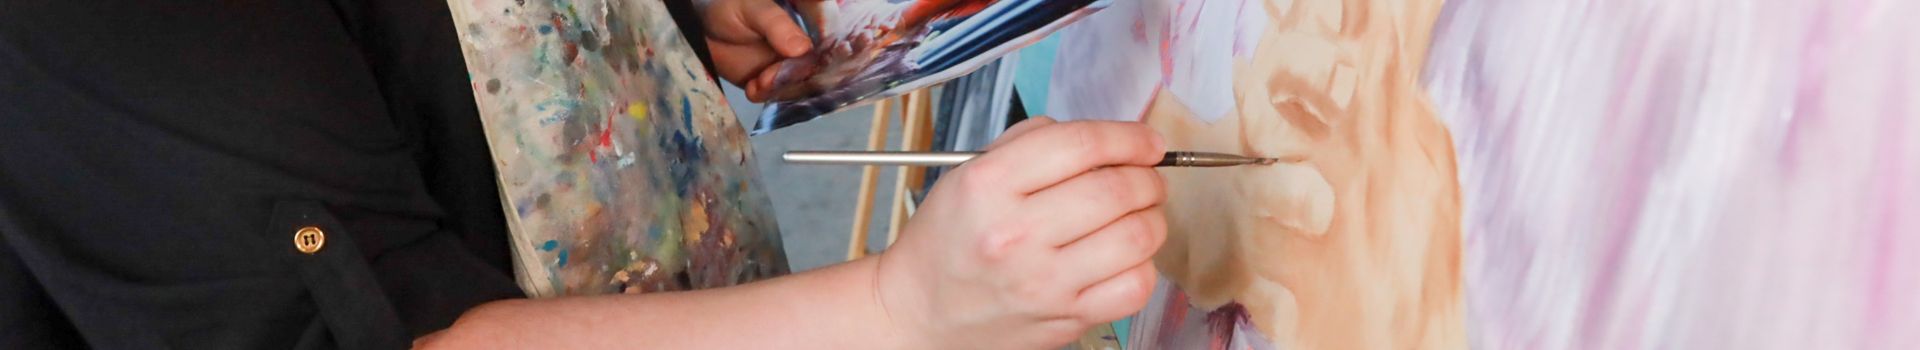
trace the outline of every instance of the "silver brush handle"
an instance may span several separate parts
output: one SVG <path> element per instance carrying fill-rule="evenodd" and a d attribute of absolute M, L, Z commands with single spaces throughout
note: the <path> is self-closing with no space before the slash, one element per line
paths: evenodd
<path fill-rule="evenodd" d="M 984 153 L 980 152 L 913 152 L 891 151 L 789 151 L 782 156 L 784 161 L 797 164 L 913 166 L 949 166 L 964 163 Z M 1254 158 L 1228 154 L 1204 152 L 1168 152 L 1156 166 L 1177 167 L 1219 167 L 1258 164 L 1271 164 L 1275 160 L 1263 158 Z"/>

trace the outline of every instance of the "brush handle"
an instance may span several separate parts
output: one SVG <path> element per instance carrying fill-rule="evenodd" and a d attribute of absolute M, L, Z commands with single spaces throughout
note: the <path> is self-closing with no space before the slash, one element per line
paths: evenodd
<path fill-rule="evenodd" d="M 949 166 L 963 163 L 983 153 L 984 152 L 913 152 L 891 151 L 791 151 L 783 154 L 783 160 L 789 163 L 802 164 L 837 165 L 873 165 L 896 166 Z"/>
<path fill-rule="evenodd" d="M 849 165 L 926 166 L 949 166 L 965 163 L 984 152 L 912 152 L 890 151 L 791 151 L 782 155 L 785 162 L 797 164 Z M 1221 153 L 1176 151 L 1167 153 L 1155 166 L 1160 167 L 1218 167 L 1244 165 L 1257 163 L 1262 159 Z"/>

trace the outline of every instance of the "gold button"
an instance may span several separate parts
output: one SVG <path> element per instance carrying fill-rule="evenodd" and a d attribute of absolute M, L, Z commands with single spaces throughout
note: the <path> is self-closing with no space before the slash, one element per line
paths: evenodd
<path fill-rule="evenodd" d="M 321 229 L 311 226 L 298 229 L 294 236 L 294 242 L 296 249 L 303 253 L 309 254 L 313 254 L 319 251 L 324 247 L 325 241 L 325 234 Z"/>

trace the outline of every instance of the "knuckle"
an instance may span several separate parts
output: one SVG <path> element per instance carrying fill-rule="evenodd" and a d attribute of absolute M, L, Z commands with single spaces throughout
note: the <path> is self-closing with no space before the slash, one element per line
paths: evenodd
<path fill-rule="evenodd" d="M 1112 152 L 1110 147 L 1105 147 L 1105 137 L 1097 123 L 1067 123 L 1065 131 L 1072 137 L 1074 150 L 1080 153 L 1083 159 L 1102 156 L 1108 152 Z"/>
<path fill-rule="evenodd" d="M 1157 241 L 1152 221 L 1143 214 L 1138 213 L 1129 217 L 1131 229 L 1127 234 L 1127 244 L 1137 252 L 1149 254 L 1157 248 Z"/>
<path fill-rule="evenodd" d="M 1129 211 L 1150 206 L 1164 200 L 1165 194 L 1158 173 L 1146 167 L 1112 167 L 1090 174 L 1099 185 L 1094 187 L 1103 192 L 1100 199 L 1109 200 L 1116 206 L 1123 206 Z"/>
<path fill-rule="evenodd" d="M 1126 286 L 1119 294 L 1121 304 L 1114 306 L 1121 309 L 1134 310 L 1144 308 L 1151 298 L 1152 288 L 1152 279 L 1137 279 L 1129 282 Z"/>
<path fill-rule="evenodd" d="M 1133 188 L 1135 183 L 1124 168 L 1110 168 L 1091 174 L 1096 177 L 1092 180 L 1098 183 L 1097 187 L 1105 198 L 1115 204 L 1130 204 L 1138 200 L 1137 190 Z"/>
<path fill-rule="evenodd" d="M 1009 223 L 1003 223 L 994 226 L 982 235 L 983 239 L 978 252 L 982 262 L 991 266 L 996 266 L 1011 259 L 1017 245 L 1029 235 L 1029 228 L 1025 225 Z"/>
<path fill-rule="evenodd" d="M 1157 171 L 1146 167 L 1125 167 L 1126 177 L 1125 182 L 1133 194 L 1132 201 L 1126 202 L 1136 208 L 1145 207 L 1163 201 L 1165 193 L 1163 181 Z"/>
<path fill-rule="evenodd" d="M 1169 231 L 1168 223 L 1165 215 L 1165 211 L 1157 209 L 1142 212 L 1141 214 L 1147 220 L 1146 231 L 1148 238 L 1149 253 L 1157 251 L 1166 241 Z"/>
<path fill-rule="evenodd" d="M 1141 168 L 1145 173 L 1146 188 L 1144 189 L 1147 193 L 1151 203 L 1158 204 L 1166 201 L 1168 189 L 1166 179 L 1159 171 L 1148 168 Z"/>
<path fill-rule="evenodd" d="M 1141 144 L 1147 151 L 1156 152 L 1164 152 L 1166 143 L 1162 135 L 1144 123 L 1134 123 L 1134 131 L 1140 135 Z"/>

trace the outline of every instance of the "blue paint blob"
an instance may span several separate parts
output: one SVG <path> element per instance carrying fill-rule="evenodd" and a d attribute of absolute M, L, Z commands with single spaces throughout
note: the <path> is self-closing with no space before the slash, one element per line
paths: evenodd
<path fill-rule="evenodd" d="M 693 116 L 692 114 L 693 110 L 689 97 L 683 95 L 681 98 L 682 106 L 681 110 L 683 125 L 687 131 L 692 132 L 694 129 L 692 122 Z"/>
<path fill-rule="evenodd" d="M 569 252 L 564 250 L 563 250 L 558 253 L 557 262 L 557 267 L 564 267 L 568 264 L 569 256 Z"/>
<path fill-rule="evenodd" d="M 701 139 L 697 137 L 689 137 L 686 133 L 677 131 L 671 137 L 671 143 L 669 147 L 675 160 L 680 161 L 677 163 L 701 163 L 704 151 L 704 146 Z"/>
<path fill-rule="evenodd" d="M 556 240 L 548 240 L 542 244 L 540 249 L 544 251 L 552 251 L 558 248 L 559 244 Z"/>
<path fill-rule="evenodd" d="M 553 30 L 553 28 L 549 25 L 540 25 L 538 28 L 539 33 L 542 34 L 550 34 Z"/>
<path fill-rule="evenodd" d="M 665 112 L 671 105 L 669 100 L 667 94 L 657 94 L 655 97 L 655 104 L 652 106 L 658 106 L 659 110 L 652 111 L 656 116 L 660 116 L 662 118 L 651 118 L 654 119 L 666 119 L 667 114 Z M 672 124 L 661 123 L 660 126 L 664 128 L 670 128 Z M 671 122 L 669 121 L 661 121 L 664 122 Z"/>

